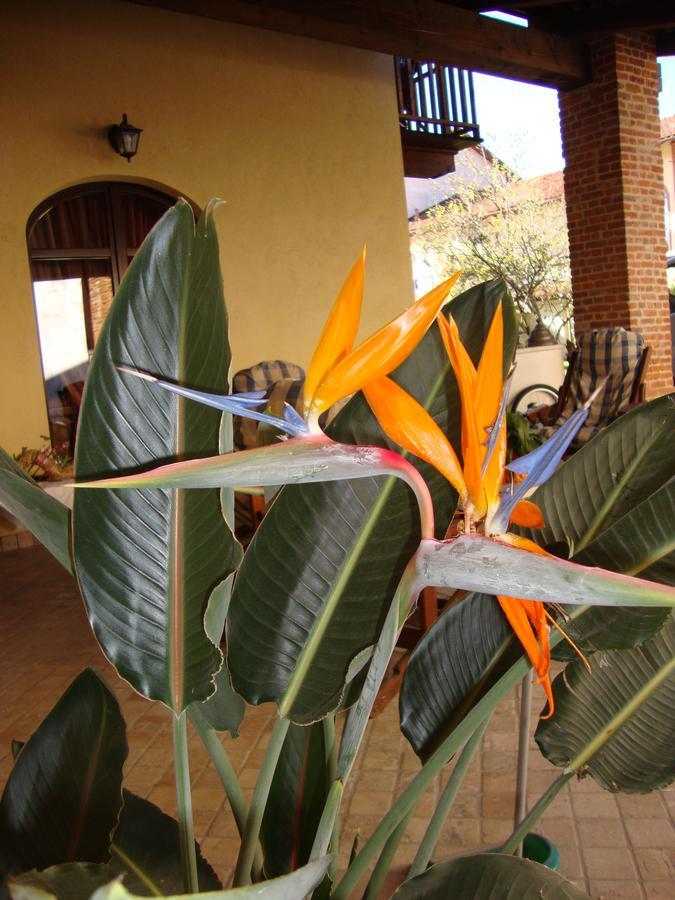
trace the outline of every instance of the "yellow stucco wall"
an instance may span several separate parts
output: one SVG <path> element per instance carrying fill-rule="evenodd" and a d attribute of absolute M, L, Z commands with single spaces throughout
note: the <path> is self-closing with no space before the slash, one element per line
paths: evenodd
<path fill-rule="evenodd" d="M 217 214 L 235 368 L 276 356 L 306 364 L 330 303 L 364 241 L 369 246 L 363 333 L 368 332 L 412 302 L 412 287 L 394 81 L 390 57 L 107 0 L 32 2 L 4 8 L 0 75 L 1 167 L 0 270 L 2 274 L 0 346 L 0 444 L 11 451 L 38 442 L 47 425 L 25 238 L 26 219 L 40 201 L 62 188 L 88 180 L 130 180 L 174 188 L 201 205 L 214 195 L 228 202 Z M 144 130 L 138 156 L 129 164 L 110 149 L 106 129 L 123 114 Z"/>

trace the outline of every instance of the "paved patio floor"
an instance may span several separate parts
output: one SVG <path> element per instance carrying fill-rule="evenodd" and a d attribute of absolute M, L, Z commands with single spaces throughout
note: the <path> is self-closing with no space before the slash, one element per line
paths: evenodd
<path fill-rule="evenodd" d="M 0 650 L 3 705 L 0 729 L 0 780 L 3 785 L 11 766 L 10 739 L 26 739 L 83 666 L 91 666 L 103 676 L 119 698 L 127 723 L 130 751 L 126 769 L 126 786 L 173 814 L 175 805 L 168 712 L 159 704 L 143 700 L 121 681 L 103 658 L 89 628 L 73 581 L 41 547 L 0 554 Z M 555 843 L 561 853 L 561 872 L 595 898 L 615 897 L 671 900 L 675 895 L 675 792 L 671 790 L 644 796 L 613 795 L 602 790 L 589 778 L 568 784 L 543 816 L 538 830 Z M 516 699 L 511 697 L 498 709 L 448 819 L 435 857 L 498 844 L 512 829 L 517 738 Z M 342 862 L 357 831 L 366 838 L 420 765 L 398 729 L 396 702 L 369 726 L 365 744 L 346 794 L 346 820 L 341 847 Z M 234 824 L 216 776 L 196 735 L 191 735 L 190 746 L 196 830 L 205 855 L 224 880 L 230 878 L 238 847 Z M 271 705 L 248 710 L 239 739 L 223 738 L 246 793 L 250 795 L 275 716 Z M 411 862 L 441 788 L 439 777 L 414 813 L 394 862 L 399 867 Z M 533 803 L 558 774 L 532 743 L 529 761 L 530 799 Z M 535 687 L 535 717 L 543 702 Z"/>

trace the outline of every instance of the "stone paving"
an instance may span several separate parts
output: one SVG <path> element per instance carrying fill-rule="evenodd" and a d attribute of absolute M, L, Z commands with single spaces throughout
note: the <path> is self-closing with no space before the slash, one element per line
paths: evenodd
<path fill-rule="evenodd" d="M 121 681 L 104 659 L 91 633 L 72 579 L 39 547 L 0 554 L 0 648 L 3 706 L 0 730 L 0 780 L 3 785 L 11 766 L 10 739 L 26 740 L 82 667 L 93 666 L 116 692 L 127 722 L 130 750 L 125 785 L 172 814 L 175 808 L 169 715 L 160 704 L 146 702 Z M 561 854 L 560 872 L 597 899 L 614 897 L 671 900 L 675 895 L 675 793 L 672 789 L 644 796 L 613 795 L 600 789 L 590 778 L 568 784 L 542 817 L 538 830 L 555 843 Z M 454 805 L 435 854 L 439 858 L 481 847 L 493 847 L 509 835 L 512 827 L 517 738 L 517 699 L 511 696 L 498 708 Z M 345 798 L 346 817 L 340 851 L 343 866 L 356 833 L 366 838 L 420 766 L 398 728 L 395 701 L 371 724 Z M 230 877 L 238 847 L 235 827 L 217 778 L 195 733 L 189 739 L 196 829 L 204 854 L 225 881 Z M 248 710 L 238 740 L 222 737 L 246 794 L 250 796 L 275 717 L 269 705 Z M 394 867 L 410 864 L 441 789 L 440 776 L 416 808 L 394 861 Z M 529 761 L 529 800 L 533 803 L 558 774 L 532 744 Z M 536 687 L 533 698 L 535 717 L 543 701 Z"/>

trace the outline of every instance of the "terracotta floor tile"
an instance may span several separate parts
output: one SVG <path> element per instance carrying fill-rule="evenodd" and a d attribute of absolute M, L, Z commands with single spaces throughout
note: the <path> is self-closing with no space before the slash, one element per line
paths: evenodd
<path fill-rule="evenodd" d="M 605 900 L 605 898 L 626 898 L 626 900 L 641 900 L 644 896 L 639 882 L 630 880 L 623 881 L 605 880 L 601 881 L 595 880 L 590 880 L 590 886 L 591 894 L 594 900 Z"/>
<path fill-rule="evenodd" d="M 622 821 L 619 817 L 611 819 L 599 818 L 578 819 L 577 826 L 581 845 L 589 847 L 618 847 L 627 846 L 628 842 Z"/>
<path fill-rule="evenodd" d="M 636 847 L 659 848 L 675 848 L 675 831 L 669 818 L 640 818 L 626 817 L 624 821 L 631 843 Z"/>
<path fill-rule="evenodd" d="M 644 881 L 642 885 L 647 900 L 672 900 L 673 896 L 673 882 L 662 882 Z"/>
<path fill-rule="evenodd" d="M 587 877 L 592 880 L 635 880 L 637 873 L 631 854 L 625 848 L 596 848 L 582 847 L 582 851 Z"/>

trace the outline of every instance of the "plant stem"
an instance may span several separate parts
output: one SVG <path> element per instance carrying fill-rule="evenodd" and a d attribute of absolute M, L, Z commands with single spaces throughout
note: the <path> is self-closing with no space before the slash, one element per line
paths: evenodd
<path fill-rule="evenodd" d="M 390 606 L 369 666 L 367 677 L 357 704 L 349 711 L 342 737 L 337 763 L 336 778 L 330 792 L 317 829 L 310 856 L 311 861 L 319 858 L 326 853 L 339 811 L 339 806 L 344 786 L 348 778 L 369 720 L 370 714 L 396 644 L 397 638 L 410 612 L 419 593 L 415 567 L 416 556 L 414 556 L 405 570 Z"/>
<path fill-rule="evenodd" d="M 525 837 L 544 811 L 571 778 L 573 773 L 562 773 L 542 795 L 535 805 L 522 820 L 500 849 L 500 853 L 515 853 Z"/>
<path fill-rule="evenodd" d="M 383 883 L 390 868 L 392 861 L 402 837 L 405 832 L 414 809 L 411 809 L 408 814 L 404 817 L 389 837 L 383 849 L 369 881 L 365 892 L 363 896 L 363 900 L 375 900 L 378 896 Z"/>
<path fill-rule="evenodd" d="M 195 893 L 199 891 L 195 845 L 187 739 L 186 715 L 184 711 L 179 716 L 173 715 L 173 746 L 181 859 L 184 888 L 186 893 Z"/>
<path fill-rule="evenodd" d="M 530 669 L 529 661 L 523 657 L 504 674 L 470 711 L 450 735 L 440 744 L 379 824 L 375 831 L 357 855 L 331 896 L 331 900 L 346 900 L 360 880 L 376 853 L 381 850 L 389 837 L 401 820 L 416 803 L 433 779 L 459 748 L 467 741 L 478 726 L 492 711 L 498 703 L 524 676 Z M 584 606 L 575 609 L 569 618 L 575 620 L 581 617 L 589 608 Z M 558 631 L 550 636 L 551 649 L 562 639 Z"/>
<path fill-rule="evenodd" d="M 326 772 L 326 785 L 332 785 L 336 779 L 337 759 L 337 744 L 335 726 L 335 716 L 330 715 L 322 720 L 322 725 L 324 740 Z M 332 857 L 327 874 L 331 882 L 334 883 L 338 865 L 340 829 L 340 818 L 336 815 L 329 846 Z"/>
<path fill-rule="evenodd" d="M 259 774 L 246 820 L 242 841 L 236 865 L 233 886 L 237 887 L 250 883 L 252 866 L 255 856 L 261 824 L 272 781 L 278 760 L 290 723 L 289 719 L 277 719 L 267 749 Z"/>
<path fill-rule="evenodd" d="M 521 697 L 519 723 L 519 732 L 517 766 L 516 799 L 515 803 L 514 824 L 514 830 L 525 817 L 527 812 L 527 790 L 529 751 L 532 687 L 532 678 L 529 672 L 521 683 Z M 518 849 L 517 855 L 522 857 L 522 845 Z"/>
<path fill-rule="evenodd" d="M 188 714 L 210 756 L 227 796 L 240 836 L 243 835 L 246 818 L 248 810 L 244 796 L 233 766 L 225 749 L 220 742 L 215 731 L 196 704 L 192 704 L 188 709 Z"/>
<path fill-rule="evenodd" d="M 409 871 L 408 880 L 425 871 L 439 838 L 442 829 L 467 770 L 480 744 L 491 717 L 489 714 L 476 729 L 464 747 L 445 787 Z"/>

